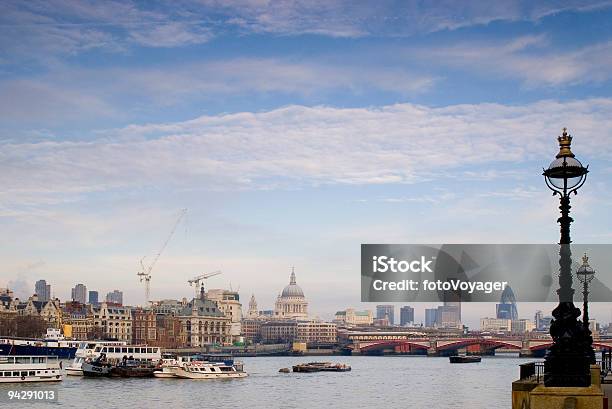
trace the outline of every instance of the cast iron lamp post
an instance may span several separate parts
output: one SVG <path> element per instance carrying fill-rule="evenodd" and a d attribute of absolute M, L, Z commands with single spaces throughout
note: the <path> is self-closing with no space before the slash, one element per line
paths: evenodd
<path fill-rule="evenodd" d="M 589 167 L 584 167 L 571 151 L 571 144 L 572 138 L 564 127 L 562 135 L 558 139 L 560 149 L 555 159 L 543 173 L 547 186 L 553 191 L 553 195 L 559 195 L 561 216 L 558 220 L 560 224 L 560 260 L 559 287 L 557 291 L 559 303 L 552 313 L 554 318 L 551 323 L 550 333 L 553 340 L 553 344 L 546 356 L 544 382 L 546 387 L 584 387 L 591 385 L 590 367 L 591 363 L 589 349 L 593 350 L 583 326 L 577 319 L 580 315 L 580 310 L 574 306 L 573 300 L 574 290 L 572 286 L 572 264 L 570 244 L 570 225 L 573 220 L 569 215 L 570 211 L 570 194 L 575 193 L 585 182 Z"/>
<path fill-rule="evenodd" d="M 588 258 L 585 253 L 582 259 L 583 263 L 578 269 L 576 273 L 579 280 L 583 285 L 583 326 L 589 341 L 592 348 L 592 334 L 589 327 L 588 300 L 588 288 L 595 275 L 595 270 L 590 266 L 588 262 Z M 594 351 L 591 347 L 592 354 L 590 356 L 591 364 L 596 364 Z"/>

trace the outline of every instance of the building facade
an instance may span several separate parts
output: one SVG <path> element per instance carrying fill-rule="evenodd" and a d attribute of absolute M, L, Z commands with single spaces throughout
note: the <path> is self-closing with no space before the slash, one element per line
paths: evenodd
<path fill-rule="evenodd" d="M 88 294 L 88 303 L 94 306 L 98 306 L 99 302 L 99 295 L 98 291 L 89 291 Z"/>
<path fill-rule="evenodd" d="M 91 307 L 85 304 L 74 302 L 66 302 L 62 307 L 62 322 L 65 336 L 77 340 L 87 340 L 94 337 L 93 331 L 94 327 L 94 316 Z"/>
<path fill-rule="evenodd" d="M 313 344 L 335 344 L 337 341 L 337 325 L 334 323 L 324 322 L 322 321 L 312 320 L 310 321 L 298 321 L 297 324 L 295 341 L 305 343 L 308 345 Z"/>
<path fill-rule="evenodd" d="M 480 318 L 480 330 L 487 332 L 511 332 L 512 328 L 512 320 L 508 319 L 490 318 Z"/>
<path fill-rule="evenodd" d="M 231 334 L 231 319 L 222 312 L 213 301 L 206 299 L 204 293 L 201 293 L 200 298 L 195 298 L 184 306 L 180 311 L 178 316 L 182 325 L 181 331 L 182 343 L 187 347 L 199 347 L 212 344 L 227 345 L 233 343 L 233 337 Z"/>
<path fill-rule="evenodd" d="M 206 297 L 217 304 L 217 306 L 224 314 L 230 318 L 230 334 L 234 337 L 238 337 L 241 333 L 242 307 L 238 292 L 220 289 L 212 289 L 207 292 Z"/>
<path fill-rule="evenodd" d="M 114 290 L 111 292 L 107 293 L 106 298 L 106 302 L 109 303 L 115 304 L 120 306 L 123 305 L 123 292 L 122 292 L 118 290 Z"/>
<path fill-rule="evenodd" d="M 374 318 L 373 312 L 371 310 L 357 311 L 352 308 L 348 308 L 345 310 L 336 312 L 334 320 L 338 325 L 349 326 L 368 326 L 373 324 Z"/>
<path fill-rule="evenodd" d="M 104 302 L 98 307 L 92 307 L 94 318 L 94 326 L 99 327 L 103 334 L 103 336 L 131 343 L 132 341 L 132 316 L 131 309 L 128 307 L 118 306 Z"/>
<path fill-rule="evenodd" d="M 274 320 L 270 321 L 267 321 L 261 324 L 260 330 L 261 343 L 291 343 L 296 339 L 298 322 L 295 320 Z"/>

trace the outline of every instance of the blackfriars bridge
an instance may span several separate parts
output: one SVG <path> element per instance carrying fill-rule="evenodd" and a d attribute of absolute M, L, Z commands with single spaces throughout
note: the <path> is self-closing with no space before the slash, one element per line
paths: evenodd
<path fill-rule="evenodd" d="M 353 354 L 380 354 L 384 353 L 417 354 L 436 356 L 454 355 L 461 351 L 482 355 L 494 355 L 496 350 L 515 351 L 522 356 L 543 356 L 552 344 L 552 338 L 542 338 L 491 336 L 457 336 L 453 337 L 417 336 L 411 332 L 402 333 L 398 331 L 380 332 L 355 332 L 351 331 L 345 334 L 345 348 Z M 607 349 L 612 351 L 612 339 L 594 340 L 593 345 L 596 350 Z"/>

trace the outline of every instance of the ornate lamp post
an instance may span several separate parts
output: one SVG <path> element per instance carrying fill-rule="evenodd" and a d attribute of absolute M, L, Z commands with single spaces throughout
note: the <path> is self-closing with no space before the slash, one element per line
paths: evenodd
<path fill-rule="evenodd" d="M 588 288 L 595 275 L 595 271 L 589 264 L 587 255 L 585 253 L 582 259 L 583 263 L 578 269 L 576 273 L 578 278 L 583 285 L 583 324 L 589 343 L 592 348 L 592 334 L 589 327 L 588 302 Z M 596 364 L 594 351 L 591 347 L 592 354 L 590 356 L 591 364 Z"/>
<path fill-rule="evenodd" d="M 580 315 L 580 310 L 574 306 L 573 300 L 574 290 L 572 286 L 572 264 L 570 244 L 570 225 L 573 220 L 569 215 L 570 211 L 570 194 L 575 193 L 585 182 L 589 167 L 584 167 L 571 151 L 571 144 L 572 138 L 564 127 L 562 135 L 558 139 L 560 149 L 555 159 L 543 173 L 547 186 L 553 191 L 553 195 L 559 195 L 561 216 L 557 221 L 560 225 L 560 267 L 558 296 L 559 303 L 552 313 L 554 318 L 551 323 L 550 332 L 553 342 L 545 361 L 545 371 L 544 382 L 547 387 L 559 386 L 570 387 L 589 386 L 591 382 L 590 371 L 590 347 L 584 327 L 577 319 Z"/>

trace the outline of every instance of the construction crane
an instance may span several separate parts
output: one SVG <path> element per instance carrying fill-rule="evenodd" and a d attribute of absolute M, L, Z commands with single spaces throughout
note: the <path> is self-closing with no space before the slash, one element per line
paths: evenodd
<path fill-rule="evenodd" d="M 183 208 L 180 212 L 178 217 L 175 222 L 170 232 L 159 251 L 155 256 L 152 262 L 147 266 L 145 266 L 144 261 L 146 256 L 140 260 L 141 270 L 137 274 L 137 275 L 142 283 L 144 280 L 145 287 L 145 304 L 149 303 L 150 299 L 150 289 L 151 273 L 155 265 L 168 244 L 181 220 L 185 216 L 187 209 Z"/>
<path fill-rule="evenodd" d="M 195 298 L 198 298 L 200 294 L 204 292 L 204 281 L 209 278 L 223 273 L 219 270 L 213 272 L 200 275 L 188 280 L 189 285 L 192 286 L 195 284 Z"/>

